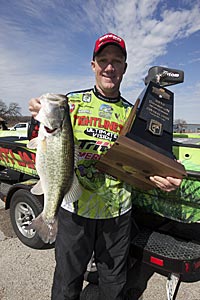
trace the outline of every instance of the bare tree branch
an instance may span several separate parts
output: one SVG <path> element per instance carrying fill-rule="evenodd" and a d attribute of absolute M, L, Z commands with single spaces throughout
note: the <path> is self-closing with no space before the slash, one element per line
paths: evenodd
<path fill-rule="evenodd" d="M 17 116 L 21 116 L 20 109 L 21 111 L 21 108 L 17 103 L 13 102 L 9 104 L 9 105 L 8 107 L 2 99 L 0 99 L 0 117 L 5 118 L 3 117 Z"/>

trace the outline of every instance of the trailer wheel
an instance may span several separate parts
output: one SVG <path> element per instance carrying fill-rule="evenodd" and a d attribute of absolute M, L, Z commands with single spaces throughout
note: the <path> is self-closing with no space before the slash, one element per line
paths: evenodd
<path fill-rule="evenodd" d="M 83 290 L 81 293 L 81 295 L 80 300 L 98 300 L 99 294 L 99 289 L 98 285 L 89 283 Z"/>
<path fill-rule="evenodd" d="M 36 217 L 42 211 L 43 207 L 40 201 L 33 195 L 27 190 L 23 189 L 20 189 L 15 192 L 11 198 L 10 209 L 10 216 L 12 225 L 15 232 L 18 237 L 22 243 L 31 248 L 38 249 L 46 248 L 46 244 L 41 240 L 36 231 L 32 229 L 29 230 L 25 228 L 30 224 L 32 219 Z"/>

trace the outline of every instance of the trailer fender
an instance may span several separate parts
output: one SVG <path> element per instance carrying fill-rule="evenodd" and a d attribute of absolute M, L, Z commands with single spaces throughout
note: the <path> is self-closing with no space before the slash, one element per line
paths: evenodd
<path fill-rule="evenodd" d="M 38 180 L 34 179 L 30 180 L 29 180 L 22 183 L 17 183 L 11 186 L 7 194 L 5 202 L 5 208 L 6 210 L 10 208 L 10 205 L 12 197 L 17 190 L 22 189 L 29 191 L 30 191 L 33 186 L 35 185 Z M 43 205 L 43 196 L 38 196 L 37 198 L 40 200 L 42 205 Z"/>

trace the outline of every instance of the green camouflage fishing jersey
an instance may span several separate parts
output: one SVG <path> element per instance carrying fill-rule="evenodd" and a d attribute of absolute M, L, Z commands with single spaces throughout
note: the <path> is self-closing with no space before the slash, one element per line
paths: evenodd
<path fill-rule="evenodd" d="M 130 210 L 131 206 L 131 201 L 132 187 L 124 182 L 118 180 L 107 174 L 98 171 L 95 167 L 95 163 L 99 160 L 101 155 L 105 153 L 113 144 L 116 140 L 130 112 L 132 105 L 121 97 L 114 99 L 105 98 L 94 89 L 70 93 L 67 95 L 70 107 L 71 119 L 74 135 L 75 143 L 78 147 L 79 155 L 78 161 L 76 167 L 76 174 L 82 186 L 83 191 L 81 197 L 73 203 L 67 204 L 63 200 L 62 207 L 83 217 L 99 219 L 111 218 L 116 217 Z"/>

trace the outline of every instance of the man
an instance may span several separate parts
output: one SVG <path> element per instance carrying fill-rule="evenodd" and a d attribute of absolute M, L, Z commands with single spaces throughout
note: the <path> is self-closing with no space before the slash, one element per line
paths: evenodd
<path fill-rule="evenodd" d="M 55 245 L 56 265 L 52 290 L 52 300 L 78 300 L 82 289 L 83 277 L 93 252 L 99 275 L 99 300 L 118 300 L 123 299 L 123 290 L 126 280 L 127 267 L 126 262 L 129 251 L 131 219 L 131 202 L 134 197 L 133 187 L 95 169 L 95 163 L 111 146 L 117 138 L 131 110 L 131 105 L 120 94 L 120 85 L 127 68 L 126 58 L 127 54 L 124 40 L 112 33 L 108 33 L 96 40 L 91 65 L 95 75 L 95 85 L 93 89 L 84 90 L 67 94 L 71 112 L 71 118 L 75 139 L 79 147 L 79 156 L 78 165 L 75 171 L 82 186 L 83 191 L 81 197 L 71 205 L 63 202 L 58 214 L 58 232 Z M 149 179 L 158 187 L 166 191 L 172 191 L 180 185 L 181 180 L 169 177 L 165 178 L 155 176 Z M 29 108 L 33 116 L 36 116 L 41 106 L 38 99 L 30 99 Z"/>

